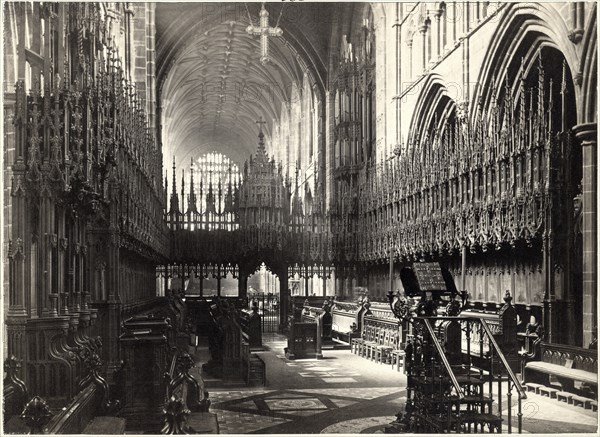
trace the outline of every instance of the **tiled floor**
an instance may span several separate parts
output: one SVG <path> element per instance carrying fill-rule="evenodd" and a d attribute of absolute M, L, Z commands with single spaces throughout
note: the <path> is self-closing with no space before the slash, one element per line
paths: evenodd
<path fill-rule="evenodd" d="M 385 426 L 395 419 L 395 414 L 404 407 L 406 379 L 403 373 L 397 372 L 387 365 L 378 364 L 352 354 L 347 350 L 324 350 L 324 359 L 287 360 L 284 355 L 285 340 L 277 335 L 263 339 L 268 351 L 258 353 L 266 364 L 267 384 L 264 388 L 252 388 L 211 380 L 210 397 L 212 401 L 211 411 L 217 414 L 221 434 L 275 434 L 322 433 L 333 434 L 382 433 Z M 522 405 L 523 426 L 525 433 L 591 433 L 596 431 L 598 422 L 597 413 L 529 393 Z M 516 425 L 516 403 L 513 395 L 512 422 Z M 507 398 L 503 395 L 504 415 L 508 411 Z"/>

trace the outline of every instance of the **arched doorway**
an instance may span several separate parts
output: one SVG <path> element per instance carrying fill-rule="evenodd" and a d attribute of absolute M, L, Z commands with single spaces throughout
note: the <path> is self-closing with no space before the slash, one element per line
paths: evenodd
<path fill-rule="evenodd" d="M 273 333 L 278 331 L 280 322 L 280 282 L 278 276 L 269 270 L 263 262 L 256 271 L 247 278 L 247 295 L 250 308 L 256 304 L 258 307 L 261 318 L 263 333 Z"/>
<path fill-rule="evenodd" d="M 239 263 L 239 297 L 247 297 L 250 308 L 254 298 L 261 307 L 269 309 L 268 313 L 263 313 L 263 332 L 284 332 L 288 316 L 290 296 L 288 282 L 288 266 L 281 255 L 277 256 L 262 251 L 255 253 Z"/>

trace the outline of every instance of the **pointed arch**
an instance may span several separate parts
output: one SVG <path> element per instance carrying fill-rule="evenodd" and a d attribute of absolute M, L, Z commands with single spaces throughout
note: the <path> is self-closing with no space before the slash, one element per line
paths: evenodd
<path fill-rule="evenodd" d="M 578 69 L 579 60 L 575 45 L 568 40 L 569 30 L 559 11 L 552 4 L 540 3 L 520 3 L 507 5 L 496 29 L 490 40 L 490 45 L 476 81 L 476 85 L 470 106 L 480 105 L 484 113 L 487 113 L 494 97 L 493 92 L 499 88 L 495 85 L 505 83 L 511 65 L 515 60 L 515 55 L 521 50 L 526 75 L 533 66 L 539 50 L 545 47 L 551 47 L 562 53 L 566 61 L 571 77 L 575 77 Z M 580 89 L 575 88 L 576 101 L 580 101 Z M 475 117 L 476 111 L 472 110 L 468 112 L 471 120 Z"/>
<path fill-rule="evenodd" d="M 430 74 L 425 80 L 421 91 L 417 100 L 417 105 L 414 110 L 410 125 L 408 138 L 410 144 L 415 145 L 421 143 L 428 134 L 430 134 L 433 128 L 438 135 L 442 135 L 446 120 L 452 115 L 456 108 L 456 103 L 450 96 L 444 80 L 439 74 Z"/>

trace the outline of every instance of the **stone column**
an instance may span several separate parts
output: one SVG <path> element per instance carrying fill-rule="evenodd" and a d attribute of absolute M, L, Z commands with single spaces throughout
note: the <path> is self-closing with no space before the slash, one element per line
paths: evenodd
<path fill-rule="evenodd" d="M 583 305 L 583 347 L 587 347 L 597 332 L 597 228 L 597 123 L 588 123 L 575 126 L 574 130 L 577 138 L 582 142 L 583 179 L 582 183 L 583 199 L 582 211 L 583 219 Z"/>
<path fill-rule="evenodd" d="M 419 27 L 419 31 L 422 35 L 422 49 L 421 58 L 422 56 L 421 63 L 421 70 L 417 73 L 422 74 L 422 72 L 426 70 L 427 62 L 427 39 L 426 35 L 428 26 L 424 23 Z"/>
<path fill-rule="evenodd" d="M 443 9 L 439 9 L 434 13 L 436 25 L 436 54 L 434 61 L 436 61 L 441 57 L 442 49 L 442 40 L 441 21 L 441 17 L 443 13 Z"/>

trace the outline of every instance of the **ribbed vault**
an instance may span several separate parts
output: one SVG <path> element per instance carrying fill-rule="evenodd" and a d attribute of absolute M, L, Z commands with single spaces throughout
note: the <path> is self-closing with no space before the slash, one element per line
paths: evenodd
<path fill-rule="evenodd" d="M 325 41 L 318 41 L 319 33 L 314 12 L 304 14 L 284 9 L 279 25 L 283 30 L 283 36 L 269 38 L 271 62 L 265 66 L 260 63 L 260 39 L 245 32 L 249 22 L 245 4 L 241 3 L 234 7 L 216 4 L 178 3 L 160 3 L 157 7 L 157 63 L 163 144 L 166 161 L 175 155 L 178 165 L 189 162 L 190 155 L 195 157 L 216 149 L 241 164 L 256 148 L 258 127 L 255 122 L 262 117 L 267 122 L 264 128 L 269 148 L 272 123 L 280 117 L 282 106 L 290 103 L 293 85 L 301 88 L 304 74 L 310 78 L 312 87 L 322 91 L 324 87 Z M 281 4 L 265 4 L 270 16 L 270 26 L 274 26 L 281 14 Z M 256 26 L 260 4 L 249 3 L 247 7 Z M 288 16 L 291 11 L 295 16 L 293 20 Z"/>

